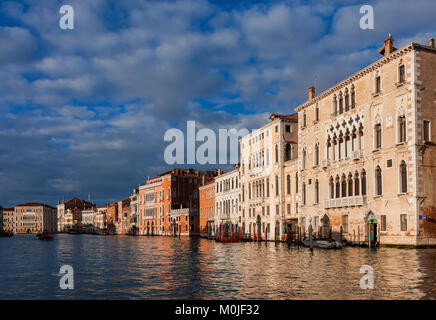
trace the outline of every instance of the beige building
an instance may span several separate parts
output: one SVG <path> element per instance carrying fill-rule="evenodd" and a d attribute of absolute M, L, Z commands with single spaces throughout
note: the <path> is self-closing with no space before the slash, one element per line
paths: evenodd
<path fill-rule="evenodd" d="M 26 203 L 18 205 L 14 209 L 15 213 L 14 213 L 17 218 L 16 227 L 16 233 L 25 233 L 56 232 L 57 228 L 57 212 L 56 208 L 50 206 L 45 204 L 39 203 Z"/>
<path fill-rule="evenodd" d="M 3 208 L 3 231 L 8 232 L 16 233 L 16 217 L 14 208 Z"/>
<path fill-rule="evenodd" d="M 348 240 L 369 239 L 385 244 L 408 245 L 436 245 L 436 190 L 434 186 L 436 179 L 436 133 L 432 126 L 436 120 L 436 50 L 432 39 L 428 45 L 411 43 L 397 50 L 390 35 L 379 52 L 383 57 L 318 95 L 313 87 L 309 89 L 309 100 L 295 109 L 299 115 L 299 158 L 301 206 L 298 213 L 299 225 L 307 231 L 310 219 L 313 226 L 316 220 L 322 228 L 313 229 L 327 231 L 330 227 L 337 232 L 342 228 Z"/>
<path fill-rule="evenodd" d="M 296 195 L 287 194 L 285 182 L 285 167 L 287 174 L 293 176 L 293 171 L 296 167 L 294 163 L 298 155 L 298 114 L 288 115 L 279 115 L 273 114 L 270 118 L 270 122 L 261 128 L 240 139 L 241 157 L 240 177 L 241 187 L 241 218 L 243 232 L 253 235 L 255 229 L 262 239 L 273 240 L 280 240 L 286 232 L 286 226 L 292 216 L 292 210 L 288 215 L 286 211 L 288 201 L 292 208 L 291 200 L 296 199 Z"/>
<path fill-rule="evenodd" d="M 97 207 L 97 211 L 94 217 L 94 225 L 96 230 L 106 230 L 107 228 L 107 207 L 106 205 L 104 206 L 99 206 Z"/>

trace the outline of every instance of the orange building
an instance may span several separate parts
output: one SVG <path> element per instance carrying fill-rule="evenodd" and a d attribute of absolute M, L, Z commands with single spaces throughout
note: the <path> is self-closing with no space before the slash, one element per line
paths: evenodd
<path fill-rule="evenodd" d="M 158 212 L 160 212 L 160 205 L 158 200 L 158 196 L 160 192 L 161 188 L 161 179 L 152 183 L 148 183 L 139 187 L 139 219 L 138 223 L 139 227 L 139 235 L 156 235 L 160 234 L 160 220 L 158 217 Z"/>
<path fill-rule="evenodd" d="M 199 187 L 200 203 L 200 214 L 199 218 L 200 228 L 200 236 L 205 237 L 212 236 L 215 228 L 214 223 L 215 199 L 215 181 L 213 180 L 207 183 L 203 186 Z"/>
<path fill-rule="evenodd" d="M 130 197 L 118 202 L 118 213 L 119 211 L 118 219 L 116 225 L 116 232 L 117 234 L 121 234 L 123 235 L 128 234 L 130 227 L 130 217 L 131 209 L 130 204 L 131 200 Z"/>
<path fill-rule="evenodd" d="M 115 202 L 107 205 L 107 211 L 106 215 L 107 223 L 107 229 L 109 234 L 115 234 L 116 232 L 116 226 L 119 218 L 118 213 L 118 204 L 119 203 Z"/>
<path fill-rule="evenodd" d="M 199 218 L 199 202 L 198 187 L 212 180 L 217 173 L 213 171 L 201 171 L 190 169 L 182 169 L 176 168 L 158 175 L 154 178 L 147 181 L 149 187 L 142 187 L 151 194 L 151 188 L 154 188 L 155 196 L 155 212 L 156 218 L 152 219 L 144 219 L 149 221 L 143 225 L 148 226 L 152 223 L 158 234 L 163 235 L 197 235 L 200 233 Z M 146 203 L 143 209 L 151 208 Z M 143 231 L 148 230 L 143 227 Z"/>

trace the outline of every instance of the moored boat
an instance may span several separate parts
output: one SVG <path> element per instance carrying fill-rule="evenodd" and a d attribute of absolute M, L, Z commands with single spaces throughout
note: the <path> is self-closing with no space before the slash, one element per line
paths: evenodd
<path fill-rule="evenodd" d="M 47 233 L 43 233 L 38 236 L 38 240 L 49 241 L 54 240 L 54 235 Z"/>
<path fill-rule="evenodd" d="M 2 232 L 4 231 L 0 232 L 0 237 L 12 237 L 14 234 L 11 232 Z"/>

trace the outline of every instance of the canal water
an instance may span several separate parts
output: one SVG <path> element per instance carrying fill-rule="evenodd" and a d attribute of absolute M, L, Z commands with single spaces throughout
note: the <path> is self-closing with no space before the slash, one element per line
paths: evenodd
<path fill-rule="evenodd" d="M 413 249 L 381 248 L 377 250 L 365 248 L 345 248 L 341 250 L 314 249 L 313 254 L 306 248 L 291 247 L 283 243 L 223 243 L 197 238 L 105 236 L 79 235 L 57 235 L 53 242 L 38 241 L 34 235 L 17 235 L 11 238 L 0 238 L 0 299 L 436 299 L 436 249 Z M 71 265 L 74 270 L 74 290 L 61 290 L 59 284 L 60 276 L 59 271 L 62 265 Z M 365 264 L 374 269 L 374 288 L 366 290 L 360 288 L 360 269 Z"/>

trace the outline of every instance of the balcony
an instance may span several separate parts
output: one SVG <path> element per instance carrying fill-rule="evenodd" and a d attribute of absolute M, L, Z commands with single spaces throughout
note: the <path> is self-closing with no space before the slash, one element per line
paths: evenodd
<path fill-rule="evenodd" d="M 265 173 L 265 171 L 263 167 L 256 167 L 250 170 L 250 175 L 253 176 L 257 175 L 261 175 Z"/>
<path fill-rule="evenodd" d="M 352 153 L 352 159 L 354 160 L 358 160 L 362 158 L 363 154 L 362 150 L 358 149 L 357 150 L 353 150 Z"/>
<path fill-rule="evenodd" d="M 323 159 L 321 164 L 322 168 L 327 168 L 330 164 L 330 160 L 328 159 Z"/>
<path fill-rule="evenodd" d="M 360 195 L 358 196 L 345 197 L 343 198 L 329 199 L 324 201 L 324 208 L 326 209 L 333 208 L 348 207 L 357 206 L 361 206 L 365 204 L 366 202 L 366 196 Z"/>
<path fill-rule="evenodd" d="M 259 205 L 264 203 L 264 198 L 255 198 L 257 199 L 252 199 L 248 201 L 249 205 Z"/>

